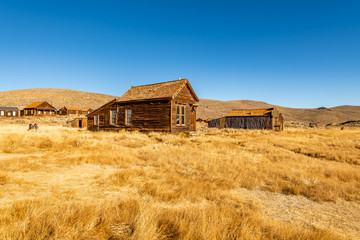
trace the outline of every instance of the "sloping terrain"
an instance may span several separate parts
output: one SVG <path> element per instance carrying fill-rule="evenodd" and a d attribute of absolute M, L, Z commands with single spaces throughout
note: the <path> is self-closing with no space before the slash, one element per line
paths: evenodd
<path fill-rule="evenodd" d="M 29 89 L 0 92 L 0 106 L 15 106 L 22 108 L 33 102 L 42 101 L 47 101 L 55 107 L 58 108 L 63 106 L 84 107 L 96 108 L 115 98 L 116 96 L 66 89 L 40 88 Z M 311 122 L 318 122 L 324 124 L 336 122 L 337 123 L 356 120 L 360 120 L 360 106 L 340 106 L 332 108 L 318 108 L 310 109 L 290 108 L 278 106 L 286 121 L 295 121 L 308 123 Z M 264 102 L 247 100 L 225 101 L 206 99 L 201 99 L 198 108 L 198 117 L 209 118 L 216 118 L 228 114 L 231 109 L 251 109 L 272 107 L 273 105 Z"/>
<path fill-rule="evenodd" d="M 332 108 L 316 108 L 310 109 L 290 108 L 278 106 L 279 111 L 282 113 L 286 121 L 296 121 L 308 123 L 311 122 L 318 122 L 324 124 L 332 123 L 334 122 L 338 123 L 353 120 L 360 120 L 360 106 L 346 106 L 340 106 Z M 199 104 L 198 113 L 198 117 L 211 118 L 215 118 L 223 116 L 228 114 L 231 109 L 251 109 L 272 107 L 273 105 L 263 102 L 246 100 L 228 101 L 224 101 L 205 99 L 201 99 Z"/>
<path fill-rule="evenodd" d="M 16 90 L 0 92 L 0 106 L 16 106 L 20 108 L 20 109 L 34 102 L 44 101 L 48 102 L 57 108 L 65 106 L 79 107 L 83 107 L 85 108 L 89 107 L 94 109 L 115 98 L 115 96 L 108 95 L 67 89 L 41 88 L 36 88 L 34 89 L 30 89 Z"/>

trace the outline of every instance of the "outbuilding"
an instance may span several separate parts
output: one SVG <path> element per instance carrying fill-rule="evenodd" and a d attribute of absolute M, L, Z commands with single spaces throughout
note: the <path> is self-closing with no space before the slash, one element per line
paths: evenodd
<path fill-rule="evenodd" d="M 16 107 L 0 107 L 0 117 L 18 117 L 19 115 L 19 109 Z"/>
<path fill-rule="evenodd" d="M 67 116 L 75 115 L 79 116 L 80 115 L 84 115 L 88 114 L 93 110 L 90 108 L 85 108 L 73 107 L 65 106 L 57 110 L 57 114 L 60 115 L 69 115 Z"/>
<path fill-rule="evenodd" d="M 68 122 L 68 126 L 75 128 L 87 128 L 87 118 L 85 117 L 80 117 L 76 118 Z"/>
<path fill-rule="evenodd" d="M 282 131 L 284 128 L 284 119 L 281 113 L 278 112 L 276 105 L 275 107 L 264 109 L 247 109 L 231 110 L 227 116 L 220 118 L 214 119 L 208 122 L 208 127 L 213 128 L 215 127 L 220 128 L 231 128 L 254 129 L 270 129 L 278 131 Z"/>

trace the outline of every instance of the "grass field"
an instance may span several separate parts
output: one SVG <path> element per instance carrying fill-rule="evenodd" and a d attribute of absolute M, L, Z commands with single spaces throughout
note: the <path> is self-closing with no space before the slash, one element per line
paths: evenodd
<path fill-rule="evenodd" d="M 25 125 L 1 124 L 0 132 L 0 239 L 360 239 L 360 129 L 288 129 L 283 132 L 261 131 L 222 131 L 216 130 L 201 132 L 196 136 L 130 132 L 111 133 L 101 132 L 96 133 L 54 126 L 42 126 L 37 132 L 27 131 Z"/>

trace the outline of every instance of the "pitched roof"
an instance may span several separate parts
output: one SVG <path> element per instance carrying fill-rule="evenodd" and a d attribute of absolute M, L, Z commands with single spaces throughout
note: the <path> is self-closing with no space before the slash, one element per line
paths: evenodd
<path fill-rule="evenodd" d="M 88 114 L 86 116 L 88 117 L 93 115 L 98 112 L 98 111 L 111 104 L 115 102 L 117 102 L 115 101 L 119 98 L 116 98 L 112 100 L 99 107 Z"/>
<path fill-rule="evenodd" d="M 0 105 L 0 110 L 7 111 L 17 111 L 20 110 L 16 107 L 1 107 Z"/>
<path fill-rule="evenodd" d="M 70 107 L 64 106 L 66 109 L 71 110 L 75 110 L 88 111 L 92 109 L 90 108 L 86 108 L 74 107 Z"/>
<path fill-rule="evenodd" d="M 46 101 L 41 101 L 43 102 L 35 102 L 25 107 L 26 108 L 35 108 L 39 106 L 40 105 Z"/>
<path fill-rule="evenodd" d="M 272 107 L 274 108 L 260 109 L 237 109 L 231 110 L 229 114 L 226 116 L 261 116 L 272 115 L 274 110 L 276 110 L 276 107 Z"/>
<path fill-rule="evenodd" d="M 195 99 L 198 101 L 198 97 L 196 95 L 187 79 L 181 79 L 177 80 L 153 84 L 137 86 L 133 86 L 122 96 L 117 100 L 120 101 L 143 100 L 156 99 L 168 98 L 172 99 L 176 97 L 176 96 L 181 90 L 184 86 L 188 85 Z"/>

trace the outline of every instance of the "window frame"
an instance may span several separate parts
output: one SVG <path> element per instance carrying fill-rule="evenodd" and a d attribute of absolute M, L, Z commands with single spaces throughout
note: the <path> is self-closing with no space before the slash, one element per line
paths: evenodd
<path fill-rule="evenodd" d="M 109 124 L 114 125 L 118 124 L 117 123 L 117 110 L 112 110 L 111 108 L 110 113 L 110 119 Z M 115 115 L 114 113 L 115 111 Z"/>
<path fill-rule="evenodd" d="M 179 126 L 185 126 L 186 124 L 186 113 L 185 115 L 186 111 L 186 105 L 181 104 L 177 104 L 176 107 L 176 125 Z"/>
<path fill-rule="evenodd" d="M 132 119 L 133 113 L 132 109 L 125 109 L 125 125 L 132 125 Z M 130 118 L 129 117 L 129 111 L 130 113 Z M 129 118 L 130 120 L 129 122 Z"/>
<path fill-rule="evenodd" d="M 97 126 L 99 125 L 99 115 L 94 115 L 94 125 Z"/>

